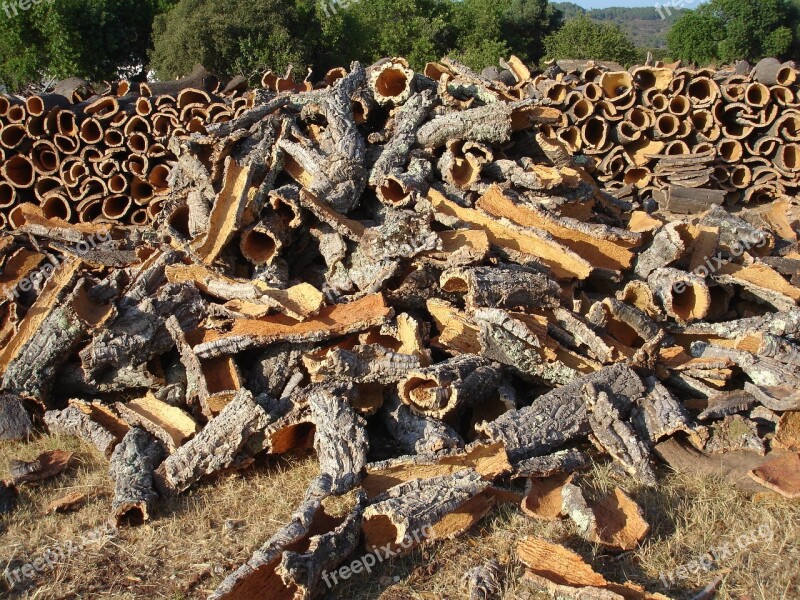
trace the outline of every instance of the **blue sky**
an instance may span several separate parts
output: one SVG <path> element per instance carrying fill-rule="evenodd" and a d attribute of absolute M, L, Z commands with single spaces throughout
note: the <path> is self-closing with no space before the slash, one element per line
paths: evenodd
<path fill-rule="evenodd" d="M 633 7 L 654 6 L 656 1 L 652 0 L 567 0 L 586 8 L 628 7 Z M 684 7 L 689 8 L 695 8 L 701 2 L 697 0 L 687 0 Z M 661 3 L 668 5 L 672 4 L 668 1 Z M 680 3 L 682 7 L 685 4 Z"/>

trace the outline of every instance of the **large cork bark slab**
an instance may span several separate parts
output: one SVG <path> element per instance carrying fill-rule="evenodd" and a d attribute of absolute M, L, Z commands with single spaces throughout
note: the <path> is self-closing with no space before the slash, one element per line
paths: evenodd
<path fill-rule="evenodd" d="M 241 389 L 232 401 L 194 437 L 171 454 L 159 467 L 156 473 L 156 480 L 160 490 L 167 493 L 181 492 L 202 477 L 213 473 L 231 465 L 252 437 L 262 434 L 271 421 L 270 415 L 257 403 L 246 389 Z"/>

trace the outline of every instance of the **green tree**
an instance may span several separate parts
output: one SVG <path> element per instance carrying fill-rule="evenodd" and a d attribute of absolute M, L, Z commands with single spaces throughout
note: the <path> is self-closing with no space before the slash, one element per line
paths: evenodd
<path fill-rule="evenodd" d="M 361 0 L 344 10 L 344 22 L 348 37 L 346 44 L 351 60 L 360 60 L 369 63 L 387 56 L 404 56 L 414 68 L 421 69 L 426 62 L 436 60 L 446 53 L 453 43 L 455 30 L 452 24 L 454 4 L 449 0 Z"/>
<path fill-rule="evenodd" d="M 188 74 L 196 63 L 200 63 L 212 72 L 224 75 L 242 75 L 251 77 L 268 68 L 281 72 L 289 63 L 300 69 L 309 64 L 312 54 L 311 33 L 319 31 L 320 27 L 314 4 L 309 0 L 288 1 L 275 0 L 180 0 L 170 11 L 156 17 L 153 27 L 154 47 L 151 58 L 151 66 L 159 78 L 168 79 Z"/>
<path fill-rule="evenodd" d="M 697 9 L 686 13 L 677 21 L 668 35 L 669 51 L 674 57 L 690 63 L 705 64 L 713 62 L 729 63 L 742 59 L 754 61 L 767 56 L 788 57 L 797 41 L 798 30 L 797 11 L 788 0 L 712 0 Z"/>
<path fill-rule="evenodd" d="M 570 20 L 557 32 L 545 38 L 545 44 L 546 56 L 553 59 L 605 60 L 618 62 L 624 65 L 629 65 L 636 61 L 637 55 L 637 50 L 625 32 L 616 25 L 594 21 L 588 17 L 583 16 Z"/>
<path fill-rule="evenodd" d="M 11 89 L 18 89 L 29 83 L 34 83 L 48 77 L 59 78 L 78 76 L 99 80 L 118 77 L 121 73 L 130 76 L 141 72 L 147 60 L 147 52 L 151 42 L 151 24 L 158 8 L 158 0 L 59 0 L 35 4 L 28 10 L 10 15 L 0 15 L 0 81 Z"/>

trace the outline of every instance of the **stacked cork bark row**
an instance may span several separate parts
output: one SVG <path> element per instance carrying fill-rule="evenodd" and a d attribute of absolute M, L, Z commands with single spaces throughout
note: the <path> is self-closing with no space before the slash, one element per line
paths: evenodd
<path fill-rule="evenodd" d="M 370 549 L 388 547 L 397 552 L 464 533 L 499 503 L 513 502 L 534 519 L 573 518 L 582 536 L 610 552 L 630 551 L 650 530 L 636 503 L 619 488 L 595 498 L 578 473 L 597 461 L 614 461 L 623 477 L 655 487 L 666 466 L 713 471 L 721 454 L 734 453 L 738 460 L 726 474 L 747 488 L 797 497 L 799 454 L 800 256 L 796 197 L 732 207 L 714 204 L 686 216 L 617 198 L 600 187 L 566 141 L 557 137 L 565 113 L 446 59 L 417 74 L 400 58 L 365 67 L 358 64 L 329 74 L 325 83 L 311 90 L 272 76 L 257 103 L 229 121 L 206 125 L 206 134 L 172 136 L 172 184 L 152 227 L 67 223 L 28 203 L 17 230 L 3 236 L 0 317 L 0 430 L 7 439 L 49 432 L 82 436 L 107 456 L 116 494 L 108 509 L 117 524 L 158 518 L 159 499 L 184 492 L 225 470 L 250 468 L 257 457 L 313 447 L 321 468 L 291 519 L 218 585 L 213 598 L 313 598 L 324 594 L 323 574 Z M 528 539 L 517 550 L 533 582 L 561 597 L 663 599 L 631 582 L 610 583 L 565 547 Z M 475 598 L 499 572 L 491 563 L 468 575 Z M 324 512 L 327 498 L 348 494 L 348 509 L 338 518 Z"/>
<path fill-rule="evenodd" d="M 147 84 L 119 83 L 105 93 L 96 96 L 85 81 L 73 78 L 60 83 L 52 93 L 21 98 L 0 95 L 0 228 L 14 229 L 21 224 L 21 206 L 28 203 L 40 206 L 46 216 L 57 217 L 72 223 L 115 222 L 144 225 L 151 222 L 159 211 L 169 187 L 169 171 L 174 162 L 174 154 L 168 149 L 170 139 L 204 132 L 207 124 L 225 122 L 252 105 L 252 95 L 243 96 L 244 82 L 238 79 L 226 87 L 221 86 L 218 79 L 197 68 L 190 77 L 174 82 Z"/>
<path fill-rule="evenodd" d="M 680 68 L 676 65 L 637 66 L 627 70 L 610 70 L 590 62 L 579 69 L 564 70 L 555 65 L 535 76 L 513 56 L 500 75 L 494 67 L 487 73 L 508 82 L 514 94 L 542 99 L 565 112 L 565 120 L 547 130 L 567 145 L 571 152 L 584 155 L 596 178 L 619 198 L 654 196 L 661 204 L 674 204 L 684 213 L 690 204 L 703 206 L 712 203 L 763 203 L 797 191 L 800 184 L 800 84 L 795 64 L 764 58 L 753 68 L 744 62 L 723 70 Z"/>

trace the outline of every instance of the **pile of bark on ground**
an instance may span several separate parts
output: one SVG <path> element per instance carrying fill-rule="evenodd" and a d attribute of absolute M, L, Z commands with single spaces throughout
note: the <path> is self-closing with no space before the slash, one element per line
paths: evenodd
<path fill-rule="evenodd" d="M 219 79 L 199 67 L 188 77 L 173 82 L 139 83 L 120 82 L 101 94 L 96 94 L 89 83 L 79 78 L 70 78 L 57 84 L 52 93 L 20 97 L 0 95 L 0 229 L 14 229 L 21 223 L 21 206 L 28 203 L 40 206 L 45 215 L 77 223 L 108 221 L 143 225 L 151 222 L 159 211 L 169 187 L 168 176 L 175 155 L 167 148 L 170 138 L 206 132 L 206 125 L 228 121 L 253 106 L 255 94 L 246 92 L 246 81 L 240 77 L 222 85 Z"/>
<path fill-rule="evenodd" d="M 496 95 L 497 87 L 450 60 L 448 85 L 432 85 L 395 58 L 365 69 L 356 62 L 327 88 L 280 94 L 201 135 L 171 140 L 177 157 L 168 198 L 153 227 L 65 223 L 27 205 L 18 229 L 2 237 L 0 344 L 0 438 L 20 440 L 40 430 L 81 436 L 107 455 L 116 493 L 109 509 L 114 523 L 137 523 L 157 516 L 159 498 L 179 494 L 216 472 L 247 468 L 257 457 L 314 446 L 321 469 L 291 519 L 221 583 L 214 598 L 310 598 L 325 590 L 320 577 L 362 550 L 386 546 L 406 552 L 427 531 L 428 542 L 460 535 L 510 495 L 501 488 L 517 478 L 528 480 L 521 509 L 536 518 L 572 517 L 584 537 L 615 552 L 634 549 L 650 529 L 633 500 L 620 490 L 593 498 L 573 473 L 607 459 L 639 485 L 656 486 L 663 466 L 722 473 L 743 487 L 798 497 L 800 298 L 796 199 L 735 209 L 715 205 L 695 217 L 647 211 L 605 193 L 548 128 L 563 118 L 558 109 Z M 517 550 L 532 579 L 561 597 L 656 598 L 633 583 L 610 583 L 567 550 L 529 539 Z M 323 500 L 347 493 L 352 499 L 350 514 L 336 520 L 324 513 Z M 4 495 L 24 478 L 64 456 L 17 467 Z M 476 590 L 494 580 L 492 564 L 469 575 Z M 454 179 L 479 173 L 480 191 L 464 193 Z"/>
<path fill-rule="evenodd" d="M 542 73 L 533 73 L 515 57 L 502 62 L 504 70 L 489 68 L 482 77 L 452 62 L 429 63 L 422 74 L 392 70 L 369 84 L 354 101 L 354 120 L 366 132 L 379 134 L 387 115 L 380 107 L 403 103 L 411 92 L 434 88 L 443 105 L 461 110 L 533 98 L 561 110 L 560 118 L 542 124 L 542 132 L 563 142 L 605 189 L 621 199 L 657 200 L 667 210 L 697 215 L 714 204 L 761 203 L 775 200 L 800 188 L 800 84 L 794 64 L 766 58 L 752 69 L 744 62 L 731 68 L 698 70 L 657 63 L 624 70 L 596 62 L 555 65 Z M 289 72 L 281 76 L 267 71 L 260 90 L 249 90 L 241 77 L 224 84 L 200 67 L 183 80 L 158 83 L 119 83 L 97 96 L 85 81 L 73 78 L 57 84 L 53 93 L 25 98 L 0 95 L 0 229 L 18 227 L 24 218 L 21 205 L 31 203 L 40 206 L 45 216 L 83 223 L 104 221 L 143 225 L 151 223 L 163 208 L 177 151 L 167 143 L 171 138 L 184 139 L 194 133 L 202 134 L 241 115 L 255 104 L 278 100 L 299 109 L 307 100 L 301 92 L 325 90 L 347 71 L 333 68 L 316 86 L 309 79 L 296 83 Z M 513 177 L 506 166 L 470 147 L 450 148 L 435 165 L 447 184 L 472 195 L 482 193 L 492 179 Z M 517 176 L 514 185 L 534 192 L 542 189 L 536 178 Z"/>
<path fill-rule="evenodd" d="M 753 67 L 744 62 L 720 70 L 680 68 L 679 63 L 636 66 L 627 71 L 608 68 L 592 62 L 549 67 L 544 73 L 532 74 L 517 58 L 502 63 L 506 71 L 490 68 L 484 73 L 495 80 L 505 82 L 516 96 L 539 98 L 564 111 L 566 119 L 548 129 L 548 134 L 557 136 L 572 152 L 584 155 L 605 187 L 619 198 L 655 196 L 661 205 L 674 212 L 700 213 L 711 204 L 765 202 L 778 199 L 785 193 L 796 193 L 800 184 L 800 84 L 795 64 L 766 58 Z"/>

